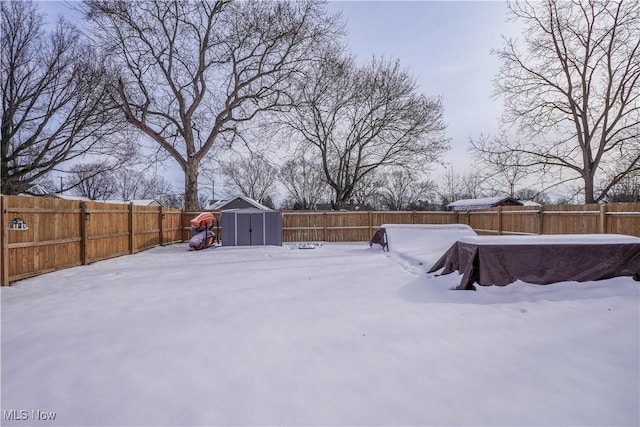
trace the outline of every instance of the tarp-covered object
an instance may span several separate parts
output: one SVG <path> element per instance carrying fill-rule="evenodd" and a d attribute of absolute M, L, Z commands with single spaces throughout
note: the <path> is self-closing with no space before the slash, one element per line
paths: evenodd
<path fill-rule="evenodd" d="M 374 234 L 370 242 L 370 248 L 374 244 L 378 244 L 382 246 L 383 250 L 387 249 L 388 243 L 387 244 L 386 228 L 384 227 L 380 227 Z"/>
<path fill-rule="evenodd" d="M 212 231 L 208 230 L 204 230 L 196 234 L 191 238 L 189 243 L 189 247 L 196 250 L 204 249 L 214 244 L 215 235 Z"/>
<path fill-rule="evenodd" d="M 434 250 L 438 251 L 438 257 L 443 253 L 459 238 L 465 236 L 473 236 L 477 235 L 470 226 L 463 224 L 383 224 L 379 230 L 373 235 L 370 245 L 379 244 L 388 250 L 396 245 L 403 246 L 412 246 L 426 248 L 430 251 Z"/>
<path fill-rule="evenodd" d="M 462 237 L 430 268 L 429 273 L 443 269 L 442 274 L 448 274 L 457 270 L 463 276 L 457 289 L 475 289 L 473 283 L 485 286 L 497 285 L 503 286 L 518 280 L 534 284 L 547 284 L 565 281 L 589 281 L 606 279 L 621 276 L 634 276 L 637 281 L 640 274 L 640 238 L 630 236 L 601 234 L 603 235 L 552 235 L 530 236 L 488 236 Z"/>

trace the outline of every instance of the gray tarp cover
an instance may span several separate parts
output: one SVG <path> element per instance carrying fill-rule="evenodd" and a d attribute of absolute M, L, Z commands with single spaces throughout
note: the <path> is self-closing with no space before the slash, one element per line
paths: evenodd
<path fill-rule="evenodd" d="M 442 274 L 448 274 L 457 270 L 463 276 L 457 289 L 474 289 L 473 282 L 487 287 L 493 285 L 503 286 L 518 280 L 535 284 L 547 284 L 564 281 L 585 281 L 600 280 L 620 276 L 633 276 L 637 278 L 640 273 L 640 238 L 621 235 L 546 235 L 542 236 L 482 236 L 461 238 L 430 268 L 429 273 L 443 269 Z"/>

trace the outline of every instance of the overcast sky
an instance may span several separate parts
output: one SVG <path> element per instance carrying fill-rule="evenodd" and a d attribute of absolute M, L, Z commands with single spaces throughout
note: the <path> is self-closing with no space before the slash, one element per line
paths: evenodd
<path fill-rule="evenodd" d="M 502 36 L 517 36 L 516 25 L 507 21 L 507 2 L 491 1 L 336 1 L 329 4 L 332 9 L 342 11 L 349 32 L 347 39 L 352 50 L 361 60 L 368 60 L 373 54 L 390 56 L 398 59 L 418 81 L 421 91 L 429 96 L 443 96 L 445 120 L 448 125 L 448 133 L 452 141 L 452 149 L 446 157 L 445 162 L 452 164 L 456 171 L 463 172 L 472 162 L 467 150 L 469 136 L 476 137 L 481 133 L 493 134 L 497 131 L 498 119 L 501 113 L 501 101 L 492 99 L 494 78 L 499 68 L 499 61 L 495 55 L 490 54 L 491 49 L 498 49 L 502 43 Z"/>
<path fill-rule="evenodd" d="M 501 112 L 501 100 L 492 99 L 493 89 L 493 80 L 499 68 L 499 60 L 489 52 L 502 46 L 502 36 L 518 36 L 517 25 L 507 22 L 506 2 L 498 1 L 330 1 L 329 8 L 333 11 L 341 11 L 347 23 L 347 41 L 353 53 L 363 62 L 368 60 L 372 55 L 392 57 L 399 60 L 418 81 L 421 91 L 427 96 L 443 96 L 445 116 L 452 149 L 444 158 L 444 163 L 450 165 L 458 172 L 464 172 L 472 163 L 467 150 L 469 137 L 478 137 L 480 133 L 491 134 L 496 133 Z M 71 19 L 78 19 L 77 15 L 69 10 L 67 2 L 46 2 L 40 2 L 41 9 L 52 17 L 60 13 Z M 432 171 L 437 177 L 445 168 L 437 167 Z"/>

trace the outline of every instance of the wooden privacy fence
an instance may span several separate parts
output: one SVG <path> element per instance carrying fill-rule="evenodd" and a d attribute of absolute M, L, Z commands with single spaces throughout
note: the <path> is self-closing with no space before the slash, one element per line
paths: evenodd
<path fill-rule="evenodd" d="M 2 285 L 24 278 L 60 269 L 136 252 L 150 247 L 189 240 L 192 234 L 189 221 L 202 212 L 189 212 L 156 206 L 73 201 L 44 197 L 0 196 L 2 245 L 0 264 Z M 640 203 L 618 203 L 606 205 L 567 205 L 536 207 L 521 206 L 492 208 L 488 210 L 463 212 L 422 211 L 406 212 L 375 211 L 371 212 L 283 211 L 283 242 L 319 241 L 330 242 L 367 242 L 382 224 L 467 224 L 480 234 L 578 234 L 607 233 L 640 236 Z M 28 228 L 24 230 L 12 229 L 12 223 L 19 218 Z M 224 225 L 219 212 L 214 212 L 220 231 Z"/>
<path fill-rule="evenodd" d="M 481 211 L 470 211 L 461 215 L 460 223 L 468 224 L 479 234 L 498 234 L 502 235 L 537 234 L 592 234 L 599 233 L 632 235 L 640 237 L 640 203 L 614 203 L 613 204 L 567 205 L 542 206 L 538 207 L 516 206 L 499 207 Z"/>
<path fill-rule="evenodd" d="M 45 197 L 0 196 L 1 214 L 2 243 L 0 268 L 2 285 L 6 285 L 13 281 L 63 268 L 86 264 L 96 261 L 137 252 L 158 245 L 170 244 L 181 240 L 181 210 L 155 206 L 137 206 L 133 204 L 122 204 L 76 201 Z"/>
<path fill-rule="evenodd" d="M 524 235 L 529 234 L 581 234 L 604 233 L 640 236 L 640 203 L 616 203 L 605 205 L 565 205 L 532 207 L 522 206 L 499 207 L 486 210 L 462 212 L 450 211 L 380 211 L 342 212 L 326 211 L 283 211 L 283 242 L 319 241 L 332 242 L 350 242 L 369 241 L 374 232 L 383 224 L 467 224 L 480 234 Z M 201 212 L 185 212 L 183 219 L 183 239 L 188 240 L 191 234 L 189 220 Z M 213 212 L 221 230 L 223 226 L 219 212 Z"/>

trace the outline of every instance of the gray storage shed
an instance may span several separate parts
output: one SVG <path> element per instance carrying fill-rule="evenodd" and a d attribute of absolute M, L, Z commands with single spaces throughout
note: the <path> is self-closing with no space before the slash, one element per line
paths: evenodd
<path fill-rule="evenodd" d="M 229 246 L 282 245 L 282 216 L 281 212 L 251 208 L 245 209 L 234 209 L 221 212 L 222 232 L 221 234 L 222 246 Z"/>

